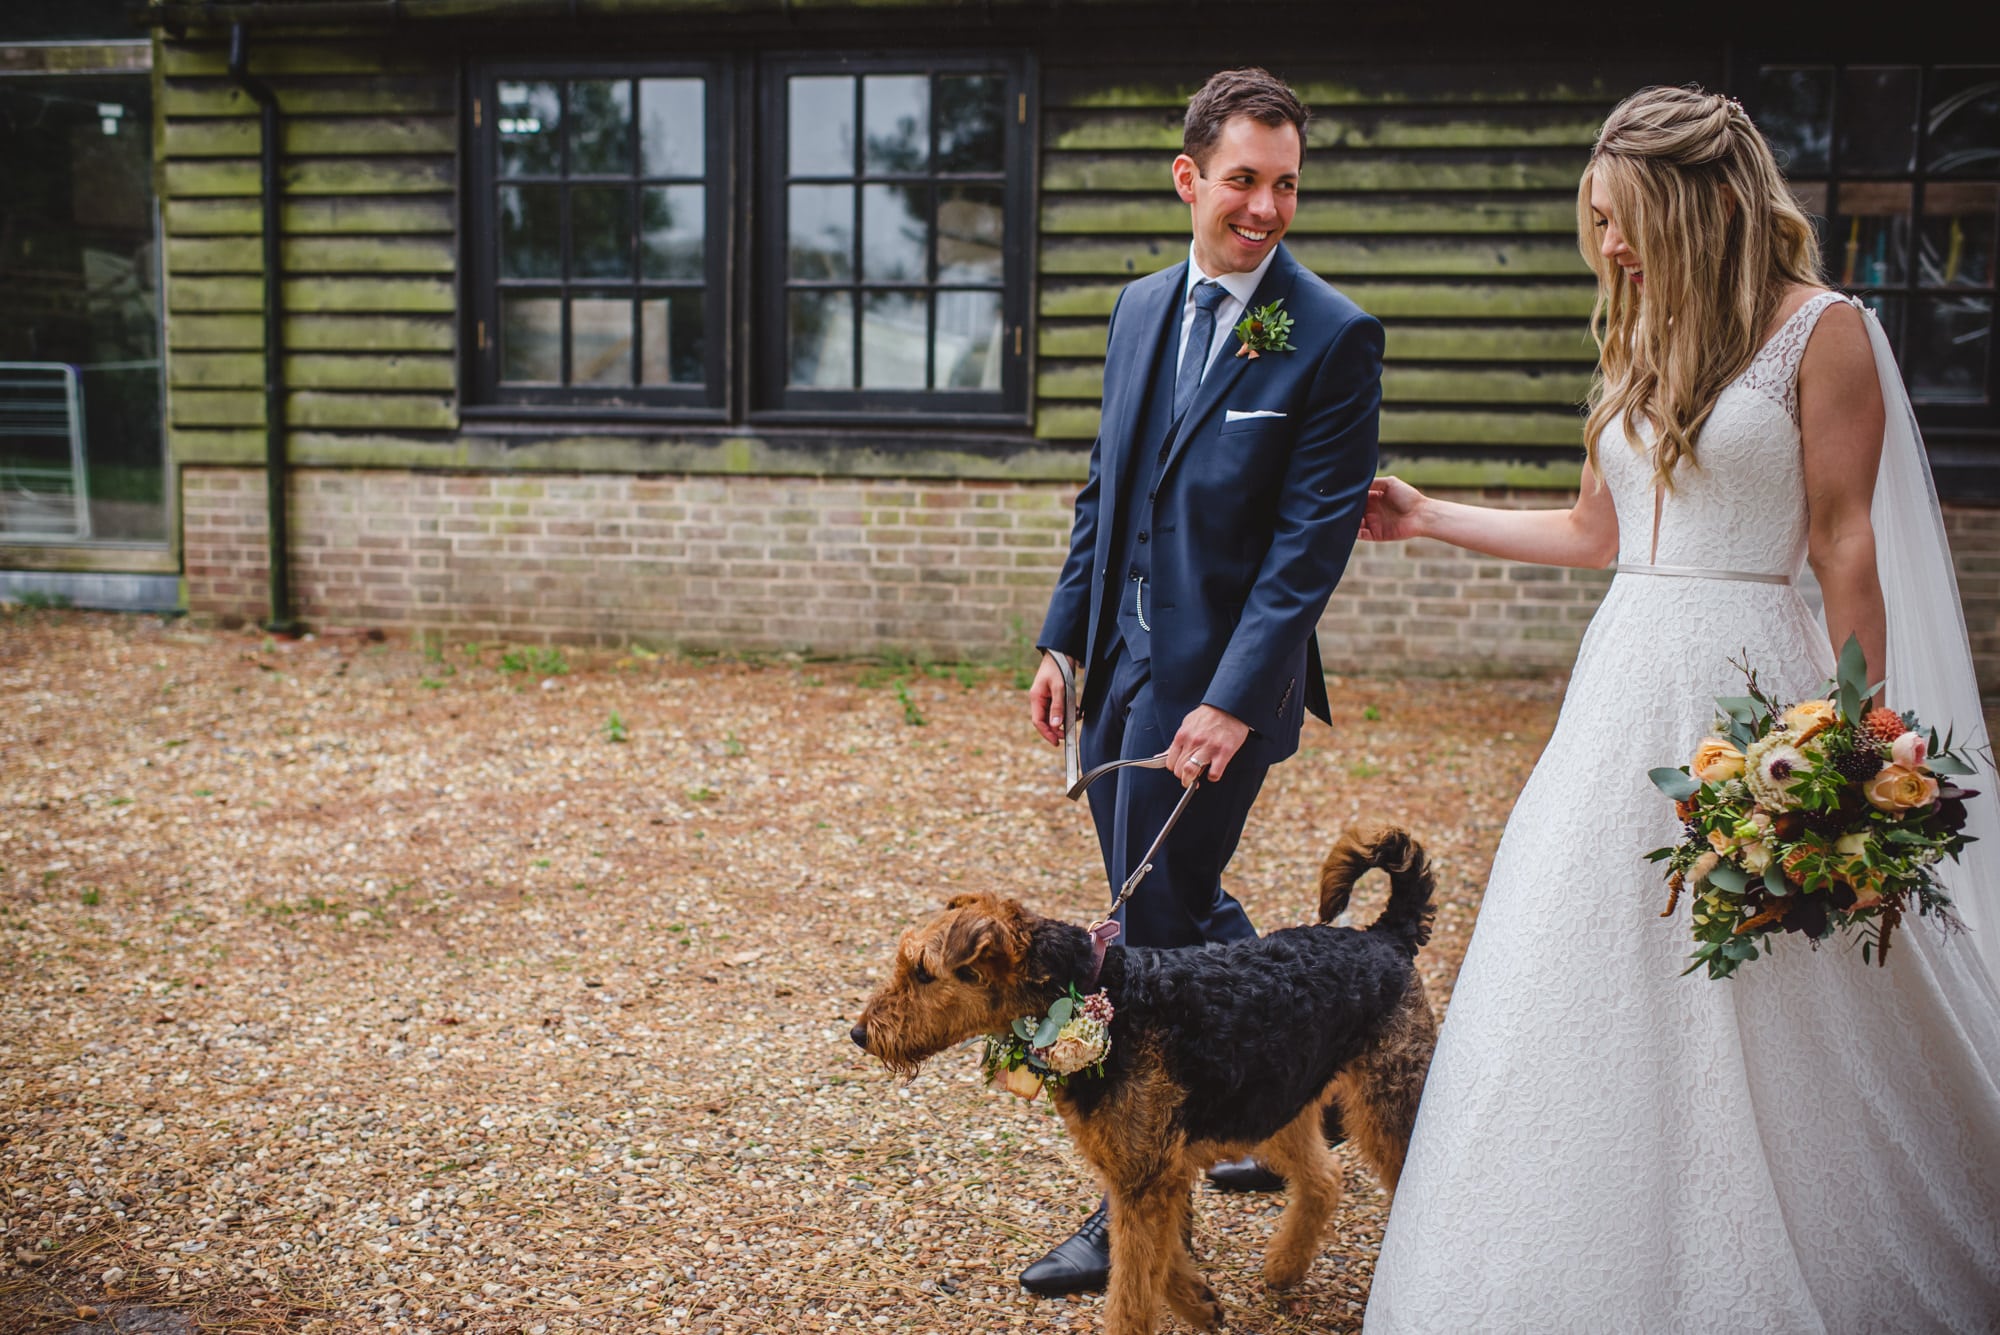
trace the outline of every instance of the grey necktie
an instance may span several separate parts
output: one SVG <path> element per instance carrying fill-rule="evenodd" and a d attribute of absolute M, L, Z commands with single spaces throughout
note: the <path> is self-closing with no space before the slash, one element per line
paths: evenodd
<path fill-rule="evenodd" d="M 1172 413 L 1177 420 L 1186 413 L 1195 396 L 1206 366 L 1214 333 L 1217 307 L 1229 294 L 1217 281 L 1204 278 L 1196 284 L 1193 294 L 1196 308 L 1178 370 Z"/>

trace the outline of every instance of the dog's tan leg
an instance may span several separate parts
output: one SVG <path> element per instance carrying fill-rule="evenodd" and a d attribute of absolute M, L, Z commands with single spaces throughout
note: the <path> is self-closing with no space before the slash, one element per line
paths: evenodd
<path fill-rule="evenodd" d="M 1399 1180 L 1436 1039 L 1436 1024 L 1421 977 L 1413 972 L 1410 985 L 1373 1050 L 1362 1055 L 1344 1069 L 1334 1083 L 1348 1135 L 1388 1192 L 1393 1193 Z"/>
<path fill-rule="evenodd" d="M 1343 1197 L 1338 1165 L 1327 1148 L 1323 1137 L 1323 1101 L 1317 1101 L 1255 1151 L 1258 1158 L 1287 1179 L 1287 1201 L 1276 1233 L 1267 1251 L 1264 1269 L 1265 1281 L 1273 1288 L 1283 1289 L 1301 1282 L 1318 1252 L 1328 1222 Z"/>
<path fill-rule="evenodd" d="M 1110 1226 L 1111 1260 L 1106 1309 L 1106 1335 L 1154 1335 L 1173 1257 L 1181 1249 L 1175 1203 L 1186 1192 L 1185 1182 L 1155 1180 L 1112 1189 Z"/>
<path fill-rule="evenodd" d="M 1165 1295 L 1168 1306 L 1184 1322 L 1196 1329 L 1205 1331 L 1219 1329 L 1223 1318 L 1223 1308 L 1215 1293 L 1195 1267 L 1185 1241 L 1190 1235 L 1192 1195 L 1184 1188 L 1175 1194 L 1175 1210 L 1171 1222 L 1169 1262 L 1166 1276 Z"/>

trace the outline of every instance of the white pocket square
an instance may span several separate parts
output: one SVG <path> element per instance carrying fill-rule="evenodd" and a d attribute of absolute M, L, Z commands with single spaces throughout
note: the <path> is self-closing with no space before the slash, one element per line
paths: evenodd
<path fill-rule="evenodd" d="M 1225 413 L 1225 423 L 1231 423 L 1244 420 L 1263 418 L 1282 418 L 1288 415 L 1283 412 L 1272 410 L 1239 410 L 1227 409 Z"/>

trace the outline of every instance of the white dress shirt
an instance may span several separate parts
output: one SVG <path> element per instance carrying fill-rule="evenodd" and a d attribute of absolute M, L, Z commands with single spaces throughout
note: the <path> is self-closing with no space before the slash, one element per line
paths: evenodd
<path fill-rule="evenodd" d="M 1257 268 L 1249 272 L 1224 274 L 1215 279 L 1228 294 L 1215 309 L 1216 321 L 1204 367 L 1210 366 L 1243 316 L 1277 251 L 1275 244 Z M 1183 312 L 1174 365 L 1180 367 L 1196 311 L 1193 295 L 1196 284 L 1206 276 L 1198 266 L 1192 242 L 1189 253 L 1188 275 L 1183 297 Z"/>

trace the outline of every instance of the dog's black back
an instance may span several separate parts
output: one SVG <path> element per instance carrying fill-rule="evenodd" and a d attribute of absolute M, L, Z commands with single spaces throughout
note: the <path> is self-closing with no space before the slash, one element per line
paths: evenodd
<path fill-rule="evenodd" d="M 1190 1139 L 1260 1140 L 1275 1134 L 1295 1118 L 1343 1066 L 1371 1047 L 1412 981 L 1411 946 L 1394 934 L 1319 925 L 1279 930 L 1263 937 L 1196 949 L 1111 948 L 1098 979 L 1116 1008 L 1104 1077 L 1073 1079 L 1067 1091 L 1085 1117 L 1107 1096 L 1149 1045 L 1169 1074 L 1186 1093 L 1181 1128 Z"/>

